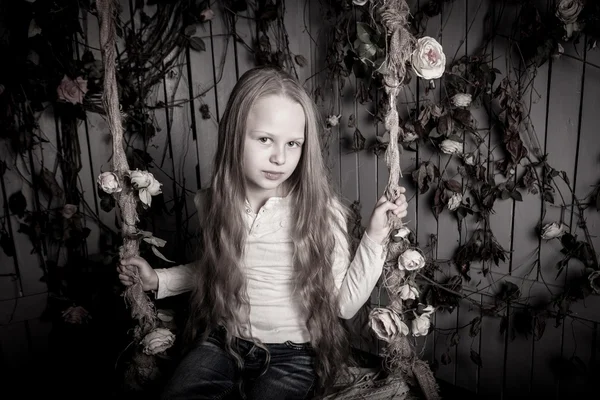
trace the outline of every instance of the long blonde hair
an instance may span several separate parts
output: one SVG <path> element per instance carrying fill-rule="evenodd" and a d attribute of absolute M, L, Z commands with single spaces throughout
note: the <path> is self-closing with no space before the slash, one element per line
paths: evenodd
<path fill-rule="evenodd" d="M 227 349 L 233 353 L 231 332 L 240 324 L 238 310 L 247 303 L 245 288 L 245 277 L 239 266 L 246 238 L 246 230 L 242 215 L 246 192 L 245 174 L 242 166 L 246 122 L 250 109 L 259 98 L 270 95 L 283 95 L 301 105 L 305 115 L 305 140 L 301 158 L 295 171 L 285 184 L 290 194 L 293 217 L 296 222 L 292 231 L 294 247 L 293 258 L 296 286 L 307 316 L 306 323 L 317 358 L 315 368 L 320 389 L 331 386 L 338 368 L 348 361 L 349 346 L 346 332 L 338 317 L 339 306 L 332 271 L 335 241 L 331 223 L 344 223 L 346 211 L 337 200 L 329 181 L 321 150 L 321 120 L 313 101 L 295 79 L 285 72 L 271 67 L 259 67 L 248 71 L 240 77 L 232 92 L 219 127 L 218 145 L 215 157 L 213 178 L 208 192 L 202 229 L 197 285 L 192 294 L 192 301 L 186 337 L 189 343 L 201 334 L 205 337 L 219 325 L 225 326 L 227 333 Z M 344 215 L 334 215 L 332 204 Z"/>

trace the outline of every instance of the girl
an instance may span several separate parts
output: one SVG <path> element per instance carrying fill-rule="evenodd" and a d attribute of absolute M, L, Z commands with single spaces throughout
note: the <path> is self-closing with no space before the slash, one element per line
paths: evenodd
<path fill-rule="evenodd" d="M 302 87 L 287 73 L 271 67 L 259 67 L 246 72 L 234 87 L 220 125 L 211 188 L 196 194 L 195 201 L 201 220 L 200 256 L 197 263 L 155 270 L 142 258 L 123 259 L 118 269 L 123 285 L 133 285 L 136 268 L 144 290 L 156 290 L 156 299 L 191 291 L 191 309 L 184 336 L 188 349 L 162 394 L 164 399 L 213 399 L 232 398 L 265 399 L 306 399 L 332 385 L 337 369 L 344 364 L 350 349 L 339 318 L 351 319 L 369 297 L 381 274 L 385 256 L 384 241 L 390 232 L 387 213 L 392 212 L 401 218 L 406 215 L 407 203 L 403 194 L 393 203 L 382 196 L 377 203 L 351 263 L 346 226 L 347 210 L 336 197 L 328 181 L 320 144 L 322 125 L 315 105 Z"/>

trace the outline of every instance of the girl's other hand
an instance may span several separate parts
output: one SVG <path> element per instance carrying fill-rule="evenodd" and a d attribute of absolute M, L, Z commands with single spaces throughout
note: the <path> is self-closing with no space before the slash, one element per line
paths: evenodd
<path fill-rule="evenodd" d="M 124 286 L 129 286 L 135 283 L 135 276 L 136 268 L 142 284 L 143 291 L 158 290 L 158 276 L 156 272 L 149 264 L 146 260 L 140 257 L 131 257 L 129 258 L 122 259 L 117 269 L 119 273 L 119 279 Z"/>
<path fill-rule="evenodd" d="M 388 216 L 388 210 L 399 218 L 403 218 L 406 217 L 407 213 L 408 204 L 404 195 L 405 189 L 404 187 L 399 187 L 400 194 L 395 202 L 388 201 L 384 193 L 378 201 L 377 201 L 367 227 L 366 232 L 370 238 L 381 244 L 390 233 L 391 225 Z"/>

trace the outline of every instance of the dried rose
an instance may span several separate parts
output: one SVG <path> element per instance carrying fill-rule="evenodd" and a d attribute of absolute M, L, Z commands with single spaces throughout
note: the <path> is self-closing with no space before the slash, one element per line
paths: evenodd
<path fill-rule="evenodd" d="M 150 195 L 155 196 L 161 193 L 162 193 L 162 184 L 152 176 L 152 180 L 150 184 L 147 188 L 147 189 L 150 194 Z"/>
<path fill-rule="evenodd" d="M 463 160 L 466 165 L 471 165 L 471 166 L 475 165 L 475 155 L 472 153 L 465 153 L 467 154 L 463 154 Z"/>
<path fill-rule="evenodd" d="M 416 47 L 412 55 L 411 62 L 413 69 L 418 76 L 425 79 L 436 79 L 441 77 L 445 71 L 446 57 L 440 44 L 433 38 L 427 36 L 420 38 L 417 42 Z"/>
<path fill-rule="evenodd" d="M 462 201 L 462 194 L 460 193 L 454 193 L 450 198 L 448 201 L 448 209 L 451 211 L 455 211 L 460 205 Z"/>
<path fill-rule="evenodd" d="M 70 102 L 73 104 L 82 104 L 85 93 L 88 91 L 87 84 L 87 80 L 83 79 L 81 76 L 76 78 L 74 81 L 67 76 L 65 74 L 62 80 L 57 88 L 57 95 L 59 100 Z"/>
<path fill-rule="evenodd" d="M 207 8 L 208 9 L 204 9 L 200 14 L 200 21 L 208 21 L 212 20 L 215 16 L 215 14 L 211 9 Z"/>
<path fill-rule="evenodd" d="M 425 336 L 428 334 L 430 326 L 430 318 L 428 314 L 417 315 L 415 312 L 415 318 L 411 322 L 411 331 L 414 336 Z"/>
<path fill-rule="evenodd" d="M 453 105 L 457 107 L 467 107 L 471 104 L 472 100 L 472 95 L 470 94 L 463 93 L 459 93 L 454 95 L 451 99 Z"/>
<path fill-rule="evenodd" d="M 443 140 L 440 146 L 443 153 L 448 154 L 462 153 L 463 144 L 459 142 L 450 139 L 446 139 L 444 140 Z"/>
<path fill-rule="evenodd" d="M 77 206 L 70 204 L 65 204 L 62 211 L 62 216 L 66 219 L 70 219 L 77 211 Z"/>
<path fill-rule="evenodd" d="M 405 335 L 409 334 L 409 327 L 401 320 L 399 315 L 395 311 L 385 308 L 375 308 L 370 312 L 369 325 L 379 339 L 388 342 L 393 341 L 396 336 L 400 334 Z"/>
<path fill-rule="evenodd" d="M 329 127 L 333 127 L 338 125 L 341 117 L 341 113 L 340 115 L 331 115 L 327 117 L 326 122 L 327 126 Z"/>
<path fill-rule="evenodd" d="M 542 229 L 541 238 L 547 240 L 557 238 L 561 238 L 569 227 L 562 223 L 553 222 L 545 225 Z"/>
<path fill-rule="evenodd" d="M 408 249 L 401 254 L 398 260 L 398 265 L 399 269 L 411 271 L 420 269 L 420 268 L 424 267 L 426 262 L 424 257 L 420 251 L 415 249 Z"/>
<path fill-rule="evenodd" d="M 415 299 L 419 296 L 419 292 L 417 288 L 414 287 L 409 284 L 405 284 L 400 287 L 400 291 L 399 293 L 400 297 L 402 300 Z"/>
<path fill-rule="evenodd" d="M 141 171 L 137 169 L 133 171 L 130 171 L 129 175 L 131 180 L 132 186 L 137 190 L 149 187 L 152 182 L 153 178 L 152 174 L 146 171 Z"/>
<path fill-rule="evenodd" d="M 117 175 L 112 172 L 102 172 L 97 179 L 97 183 L 103 191 L 109 194 L 121 192 L 122 189 L 119 182 Z"/>
<path fill-rule="evenodd" d="M 405 143 L 409 143 L 414 141 L 418 139 L 420 137 L 414 132 L 409 132 L 405 131 L 403 136 L 402 138 L 402 142 Z"/>
<path fill-rule="evenodd" d="M 148 355 L 154 355 L 158 353 L 162 352 L 166 350 L 172 346 L 175 340 L 175 335 L 167 329 L 163 328 L 156 328 L 145 336 L 141 343 L 142 343 L 143 347 L 143 352 Z"/>
<path fill-rule="evenodd" d="M 410 235 L 411 231 L 408 227 L 404 226 L 402 226 L 402 227 L 394 231 L 392 238 L 393 241 L 400 241 L 401 239 L 405 239 Z"/>
<path fill-rule="evenodd" d="M 566 34 L 564 39 L 568 40 L 572 36 L 573 32 L 581 31 L 582 27 L 577 20 L 579 15 L 583 9 L 584 5 L 582 0 L 560 0 L 555 13 L 558 19 L 565 24 L 564 29 L 565 27 Z"/>
<path fill-rule="evenodd" d="M 576 22 L 579 15 L 583 9 L 584 5 L 582 0 L 560 0 L 557 6 L 555 14 L 564 24 L 571 24 Z"/>

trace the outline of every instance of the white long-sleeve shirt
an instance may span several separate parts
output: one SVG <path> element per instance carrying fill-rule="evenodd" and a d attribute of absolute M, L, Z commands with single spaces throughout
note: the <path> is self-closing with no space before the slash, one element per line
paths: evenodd
<path fill-rule="evenodd" d="M 291 234 L 291 213 L 289 197 L 274 197 L 269 199 L 256 215 L 247 203 L 244 217 L 247 225 L 247 239 L 244 249 L 241 267 L 247 279 L 247 294 L 250 306 L 248 322 L 238 328 L 242 336 L 251 336 L 265 343 L 281 343 L 288 341 L 301 343 L 310 341 L 310 336 L 306 326 L 306 316 L 302 309 L 300 295 L 294 292 L 293 249 Z M 360 308 L 368 299 L 382 272 L 384 260 L 384 246 L 375 242 L 365 233 L 351 262 L 346 232 L 337 228 L 337 224 L 331 223 L 336 242 L 334 253 L 333 274 L 336 287 L 339 291 L 340 310 L 339 316 L 346 319 L 352 318 Z M 191 290 L 195 282 L 193 269 L 197 264 L 192 263 L 164 269 L 156 269 L 158 281 L 157 299 L 179 294 Z M 196 196 L 195 200 L 199 213 L 203 206 L 200 191 Z M 341 224 L 345 228 L 345 222 Z"/>

